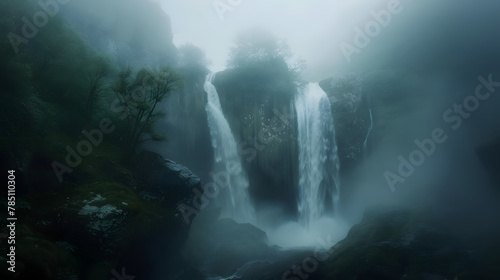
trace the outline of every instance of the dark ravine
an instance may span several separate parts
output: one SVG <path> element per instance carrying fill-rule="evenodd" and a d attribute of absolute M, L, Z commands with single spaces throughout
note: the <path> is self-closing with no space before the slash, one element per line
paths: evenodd
<path fill-rule="evenodd" d="M 391 17 L 395 22 L 358 53 L 354 53 L 350 66 L 326 55 L 309 75 L 286 42 L 265 30 L 253 29 L 238 36 L 229 50 L 226 69 L 217 73 L 213 81 L 221 107 L 226 137 L 216 142 L 217 129 L 211 130 L 204 82 L 213 65 L 202 49 L 190 44 L 177 45 L 190 37 L 185 31 L 218 43 L 248 9 L 233 7 L 220 31 L 191 23 L 205 20 L 202 16 L 178 22 L 177 6 L 190 5 L 180 1 L 138 0 L 90 0 L 80 1 L 46 0 L 1 0 L 0 7 L 0 169 L 5 184 L 5 170 L 15 170 L 16 250 L 9 248 L 10 227 L 0 227 L 0 279 L 81 280 L 429 280 L 500 280 L 500 122 L 497 96 L 500 86 L 498 43 L 494 35 L 500 4 L 455 3 L 453 10 L 443 4 L 416 4 L 404 11 L 405 16 Z M 322 78 L 321 108 L 331 108 L 336 136 L 315 137 L 323 133 L 300 133 L 327 124 L 331 132 L 331 117 L 298 118 L 299 105 L 315 98 L 296 99 L 309 82 L 305 76 Z M 317 40 L 304 40 L 312 56 L 321 49 L 327 49 L 330 34 L 317 34 Z M 255 224 L 240 222 L 233 210 L 242 205 L 255 207 Z M 0 219 L 7 221 L 12 194 L 2 190 L 0 197 Z M 235 178 L 242 178 L 250 200 L 235 200 Z M 302 26 L 298 17 L 290 24 L 274 19 L 295 32 L 315 33 L 308 25 Z M 318 227 L 300 220 L 302 209 L 319 205 L 313 215 Z M 233 161 L 219 156 L 226 151 L 245 172 L 226 174 Z M 446 143 L 430 142 L 437 127 L 446 132 Z M 8 252 L 15 251 L 16 273 L 7 271 Z M 399 174 L 397 189 L 386 181 L 386 170 Z M 320 191 L 303 200 L 301 191 L 311 185 Z M 340 184 L 336 184 L 338 163 L 328 160 L 334 151 L 340 162 Z M 319 239 L 325 236 L 346 237 L 336 244 Z M 306 166 L 316 180 L 301 179 Z M 207 6 L 223 2 L 234 3 L 243 1 L 205 1 Z M 300 153 L 323 145 L 319 153 Z M 252 19 L 261 20 L 267 12 L 258 12 Z M 109 124 L 107 133 L 100 128 L 103 122 Z M 320 13 L 311 13 L 315 24 Z M 289 37 L 295 45 L 301 38 Z M 318 106 L 306 112 L 321 112 Z M 303 141 L 301 135 L 318 141 Z M 274 246 L 281 240 L 287 247 Z M 332 179 L 339 188 L 332 191 Z M 226 46 L 222 39 L 219 51 Z"/>

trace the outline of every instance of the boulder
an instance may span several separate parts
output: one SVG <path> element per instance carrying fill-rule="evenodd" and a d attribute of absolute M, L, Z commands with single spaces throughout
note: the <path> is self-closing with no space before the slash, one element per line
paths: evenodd
<path fill-rule="evenodd" d="M 443 228 L 440 221 L 432 216 L 429 211 L 425 209 L 410 210 L 404 209 L 396 209 L 370 208 L 366 213 L 361 223 L 353 227 L 346 238 L 334 246 L 330 251 L 330 257 L 320 265 L 320 269 L 312 275 L 310 279 L 399 279 L 458 279 L 466 275 L 476 275 L 481 277 L 476 279 L 489 279 L 495 272 L 495 267 L 477 267 L 476 264 L 486 259 L 472 257 L 467 247 L 458 240 L 455 235 Z"/>
<path fill-rule="evenodd" d="M 186 167 L 173 161 L 164 158 L 160 155 L 156 153 L 147 151 L 143 151 L 138 157 L 136 161 L 135 168 L 137 174 L 142 180 L 139 193 L 142 198 L 146 200 L 157 201 L 168 205 L 176 210 L 178 205 L 182 203 L 187 205 L 191 204 L 194 193 L 194 188 L 199 188 L 201 192 L 201 182 L 197 175 L 192 172 Z"/>
<path fill-rule="evenodd" d="M 193 222 L 189 238 L 184 249 L 184 255 L 207 275 L 219 275 L 225 277 L 231 276 L 247 263 L 256 260 L 268 259 L 271 254 L 274 254 L 274 249 L 267 245 L 267 234 L 260 229 L 248 223 L 238 223 L 231 219 L 225 218 L 213 220 L 219 212 L 217 209 L 212 210 L 204 210 L 205 214 L 200 214 Z"/>
<path fill-rule="evenodd" d="M 476 153 L 478 157 L 490 175 L 497 185 L 500 185 L 500 133 L 497 134 L 485 142 L 476 147 Z"/>

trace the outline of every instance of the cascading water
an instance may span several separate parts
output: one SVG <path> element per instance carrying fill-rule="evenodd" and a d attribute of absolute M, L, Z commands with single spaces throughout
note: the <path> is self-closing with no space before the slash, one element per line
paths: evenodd
<path fill-rule="evenodd" d="M 335 131 L 330 102 L 326 94 L 317 83 L 311 83 L 295 97 L 295 106 L 297 115 L 298 129 L 299 161 L 299 200 L 298 204 L 299 216 L 299 222 L 307 228 L 310 228 L 311 224 L 317 222 L 323 215 L 330 213 L 332 217 L 338 204 L 339 192 L 339 163 L 335 138 Z"/>
<path fill-rule="evenodd" d="M 365 158 L 368 156 L 368 144 L 369 138 L 373 128 L 373 117 L 372 110 L 369 106 L 368 108 L 370 120 L 370 124 L 368 129 L 367 134 L 363 143 L 363 154 Z"/>
<path fill-rule="evenodd" d="M 228 123 L 222 111 L 218 94 L 212 82 L 216 75 L 211 73 L 207 77 L 204 85 L 204 89 L 207 94 L 207 100 L 206 109 L 211 139 L 215 160 L 213 174 L 218 174 L 218 177 L 224 177 L 226 182 L 221 186 L 218 198 L 222 211 L 223 216 L 232 218 L 238 222 L 254 222 L 254 211 L 249 198 L 248 189 L 249 184 L 245 173 L 242 166 L 241 160 L 237 152 L 237 145 Z"/>

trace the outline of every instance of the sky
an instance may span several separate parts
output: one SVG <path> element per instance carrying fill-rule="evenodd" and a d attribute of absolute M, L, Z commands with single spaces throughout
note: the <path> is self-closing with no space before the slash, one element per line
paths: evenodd
<path fill-rule="evenodd" d="M 357 0 L 343 1 L 321 0 L 312 1 L 302 0 L 278 0 L 274 1 L 264 0 L 185 0 L 181 1 L 167 0 L 158 0 L 167 14 L 171 17 L 174 41 L 177 46 L 187 43 L 191 43 L 203 49 L 213 64 L 212 68 L 217 71 L 224 68 L 228 52 L 237 33 L 250 27 L 263 27 L 279 37 L 287 40 L 293 53 L 306 61 L 309 67 L 304 76 L 313 78 L 320 68 L 324 68 L 324 56 L 330 57 L 329 64 L 344 63 L 344 58 L 338 44 L 339 40 L 352 40 L 353 31 L 356 24 L 362 24 L 370 15 L 371 11 L 386 8 L 388 1 L 365 1 Z M 216 8 L 219 4 L 222 10 L 218 13 Z"/>
<path fill-rule="evenodd" d="M 422 0 L 416 1 L 408 0 L 215 0 L 143 0 L 159 2 L 161 7 L 170 17 L 174 43 L 178 47 L 187 43 L 196 45 L 204 51 L 208 60 L 212 62 L 211 71 L 218 71 L 224 69 L 229 51 L 238 33 L 256 27 L 269 31 L 279 38 L 287 41 L 293 54 L 298 58 L 305 60 L 308 67 L 302 75 L 303 80 L 314 82 L 331 77 L 354 72 L 359 74 L 396 65 L 405 68 L 409 67 L 435 69 L 446 67 L 450 70 L 458 68 L 472 68 L 487 65 L 493 66 L 499 43 L 494 35 L 500 22 L 498 15 L 500 8 L 500 1 L 478 0 Z M 108 22 L 112 22 L 112 15 L 116 13 L 118 0 L 106 1 L 107 6 L 86 0 L 84 5 L 93 13 L 97 13 Z M 130 18 L 127 23 L 134 24 L 134 19 Z"/>
<path fill-rule="evenodd" d="M 364 1 L 359 0 L 214 0 L 153 0 L 161 3 L 162 8 L 171 18 L 174 43 L 178 46 L 187 43 L 191 43 L 203 49 L 212 64 L 212 70 L 224 70 L 228 52 L 237 33 L 253 27 L 260 27 L 287 41 L 296 56 L 306 61 L 308 67 L 303 74 L 304 79 L 313 82 L 344 73 L 368 71 L 370 67 L 381 68 L 385 60 L 390 59 L 404 60 L 414 56 L 419 64 L 426 59 L 437 59 L 440 54 L 456 51 L 459 60 L 464 58 L 459 52 L 465 52 L 490 45 L 486 40 L 494 38 L 481 33 L 498 23 L 496 14 L 500 6 L 498 1 L 489 1 L 445 0 L 441 1 L 383 0 Z M 346 45 L 355 46 L 355 38 L 359 30 L 365 34 L 369 28 L 378 28 L 373 35 L 368 36 L 368 43 L 357 49 L 356 53 L 346 54 Z M 387 24 L 374 26 L 376 14 L 387 12 L 392 4 L 397 6 L 397 12 L 391 13 Z M 221 9 L 228 8 L 218 13 L 216 8 L 217 4 Z M 474 40 L 463 40 L 468 36 Z"/>

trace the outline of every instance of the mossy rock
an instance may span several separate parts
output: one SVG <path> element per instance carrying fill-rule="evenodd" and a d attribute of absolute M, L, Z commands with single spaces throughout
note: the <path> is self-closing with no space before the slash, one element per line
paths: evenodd
<path fill-rule="evenodd" d="M 25 224 L 16 228 L 17 233 L 16 244 L 16 279 L 60 279 L 61 275 L 75 275 L 78 270 L 78 263 L 73 250 L 69 249 L 71 245 L 66 247 L 62 246 L 60 242 L 55 242 L 44 236 L 34 231 Z"/>
<path fill-rule="evenodd" d="M 71 183 L 79 182 L 112 181 L 130 184 L 134 176 L 132 172 L 124 166 L 124 154 L 121 149 L 113 145 L 107 144 L 104 135 L 103 142 L 97 146 L 92 145 L 92 150 L 90 154 L 85 156 L 78 155 L 81 159 L 80 163 L 75 167 L 70 166 L 70 164 L 66 162 L 66 158 L 69 153 L 67 149 L 77 150 L 77 145 L 82 141 L 87 140 L 82 137 L 75 138 L 62 133 L 53 132 L 43 137 L 31 150 L 35 151 L 32 156 L 32 161 L 44 162 L 43 166 L 33 166 L 33 171 L 44 172 L 52 179 L 54 185 L 59 185 L 66 182 Z M 63 181 L 59 183 L 52 165 L 55 161 L 71 169 L 71 172 L 65 172 L 62 176 Z"/>
<path fill-rule="evenodd" d="M 500 177 L 499 173 L 500 167 L 500 132 L 497 132 L 494 136 L 487 141 L 481 144 L 476 147 L 476 154 L 479 159 L 482 163 L 489 174 L 496 184 L 498 190 L 500 190 Z"/>
<path fill-rule="evenodd" d="M 362 222 L 351 229 L 347 237 L 332 248 L 330 257 L 314 275 L 313 279 L 426 279 L 427 275 L 434 275 L 447 277 L 452 279 L 469 268 L 471 262 L 464 248 L 460 247 L 458 241 L 448 232 L 442 229 L 436 221 L 432 219 L 428 211 L 420 209 L 414 210 L 400 210 L 396 209 L 386 210 L 371 208 L 367 212 Z"/>
<path fill-rule="evenodd" d="M 166 226 L 174 220 L 173 212 L 159 204 L 144 201 L 130 188 L 121 184 L 113 182 L 97 182 L 92 184 L 69 187 L 61 191 L 50 194 L 43 194 L 33 195 L 31 199 L 35 200 L 33 207 L 39 213 L 39 218 L 45 226 L 40 226 L 41 230 L 53 232 L 56 239 L 66 241 L 78 247 L 83 254 L 96 254 L 104 259 L 111 258 L 124 249 L 130 241 L 161 226 Z M 48 205 L 47 201 L 52 201 Z"/>

